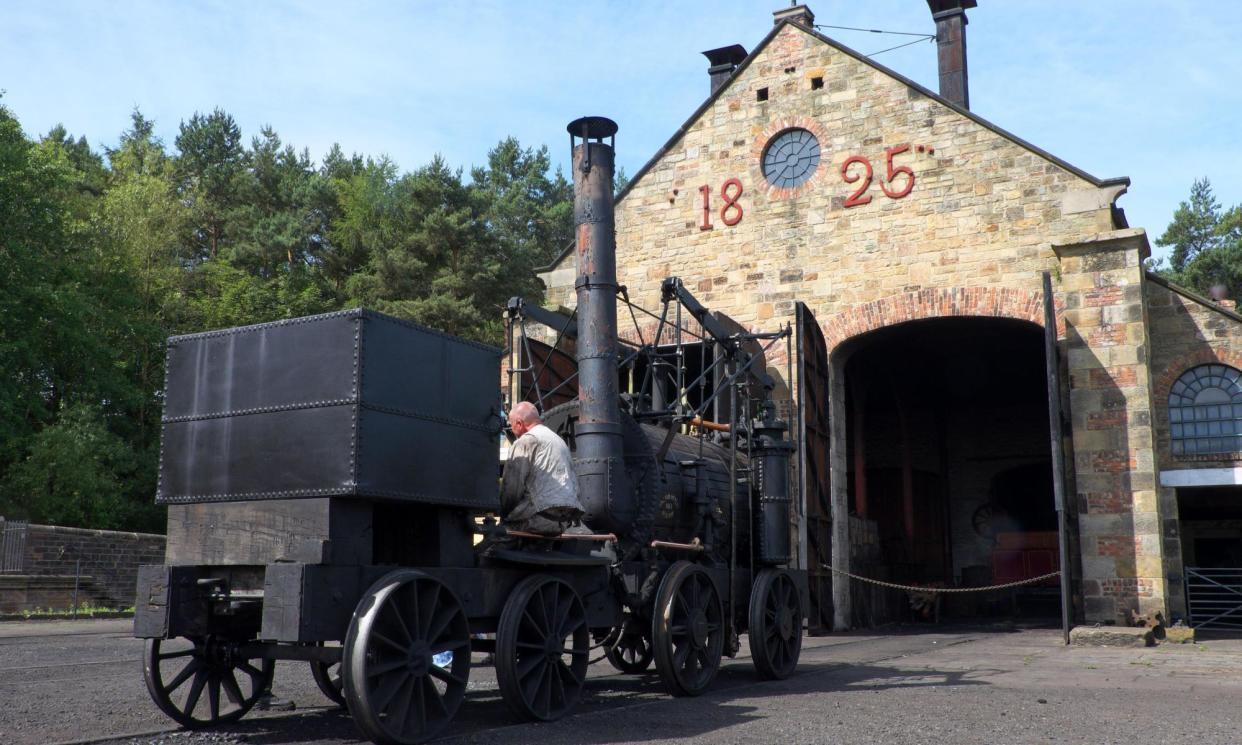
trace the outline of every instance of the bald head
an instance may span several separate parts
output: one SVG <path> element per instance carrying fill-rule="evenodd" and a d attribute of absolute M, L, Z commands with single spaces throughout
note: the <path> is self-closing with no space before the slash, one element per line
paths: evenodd
<path fill-rule="evenodd" d="M 513 406 L 509 414 L 509 421 L 511 429 L 519 437 L 532 428 L 541 423 L 541 419 L 537 409 L 531 402 L 523 401 Z"/>

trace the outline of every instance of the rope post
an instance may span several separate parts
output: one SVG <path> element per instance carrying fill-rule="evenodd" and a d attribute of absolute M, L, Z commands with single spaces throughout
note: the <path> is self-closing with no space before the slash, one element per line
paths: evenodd
<path fill-rule="evenodd" d="M 78 613 L 79 588 L 80 580 L 80 565 L 81 561 L 80 558 L 75 561 L 75 572 L 72 605 L 72 617 L 76 620 Z"/>

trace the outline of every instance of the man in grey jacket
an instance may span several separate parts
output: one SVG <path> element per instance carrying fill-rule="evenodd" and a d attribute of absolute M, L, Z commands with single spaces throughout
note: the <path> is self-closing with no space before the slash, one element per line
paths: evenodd
<path fill-rule="evenodd" d="M 578 497 L 578 486 L 569 449 L 557 434 L 543 424 L 535 406 L 528 402 L 520 402 L 513 407 L 509 415 L 510 428 L 518 438 L 511 448 L 503 473 L 501 489 L 501 514 L 504 525 L 510 529 L 549 535 L 559 535 L 582 517 L 584 511 Z"/>

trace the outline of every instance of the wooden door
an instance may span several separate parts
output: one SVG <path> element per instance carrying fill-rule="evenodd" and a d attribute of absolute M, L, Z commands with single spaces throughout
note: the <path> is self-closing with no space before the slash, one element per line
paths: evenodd
<path fill-rule="evenodd" d="M 808 613 L 809 631 L 829 632 L 833 627 L 832 573 L 823 566 L 831 563 L 832 522 L 830 504 L 829 358 L 824 337 L 815 317 L 803 303 L 796 304 L 797 345 L 797 373 L 801 491 L 803 497 L 806 533 L 806 567 L 808 571 L 810 598 Z"/>

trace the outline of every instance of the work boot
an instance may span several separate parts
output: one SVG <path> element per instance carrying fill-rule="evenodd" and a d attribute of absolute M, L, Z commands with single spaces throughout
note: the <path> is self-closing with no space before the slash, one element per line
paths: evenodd
<path fill-rule="evenodd" d="M 259 710 L 282 711 L 291 711 L 296 709 L 296 704 L 291 700 L 281 698 L 274 696 L 270 690 L 262 692 L 254 707 Z"/>

